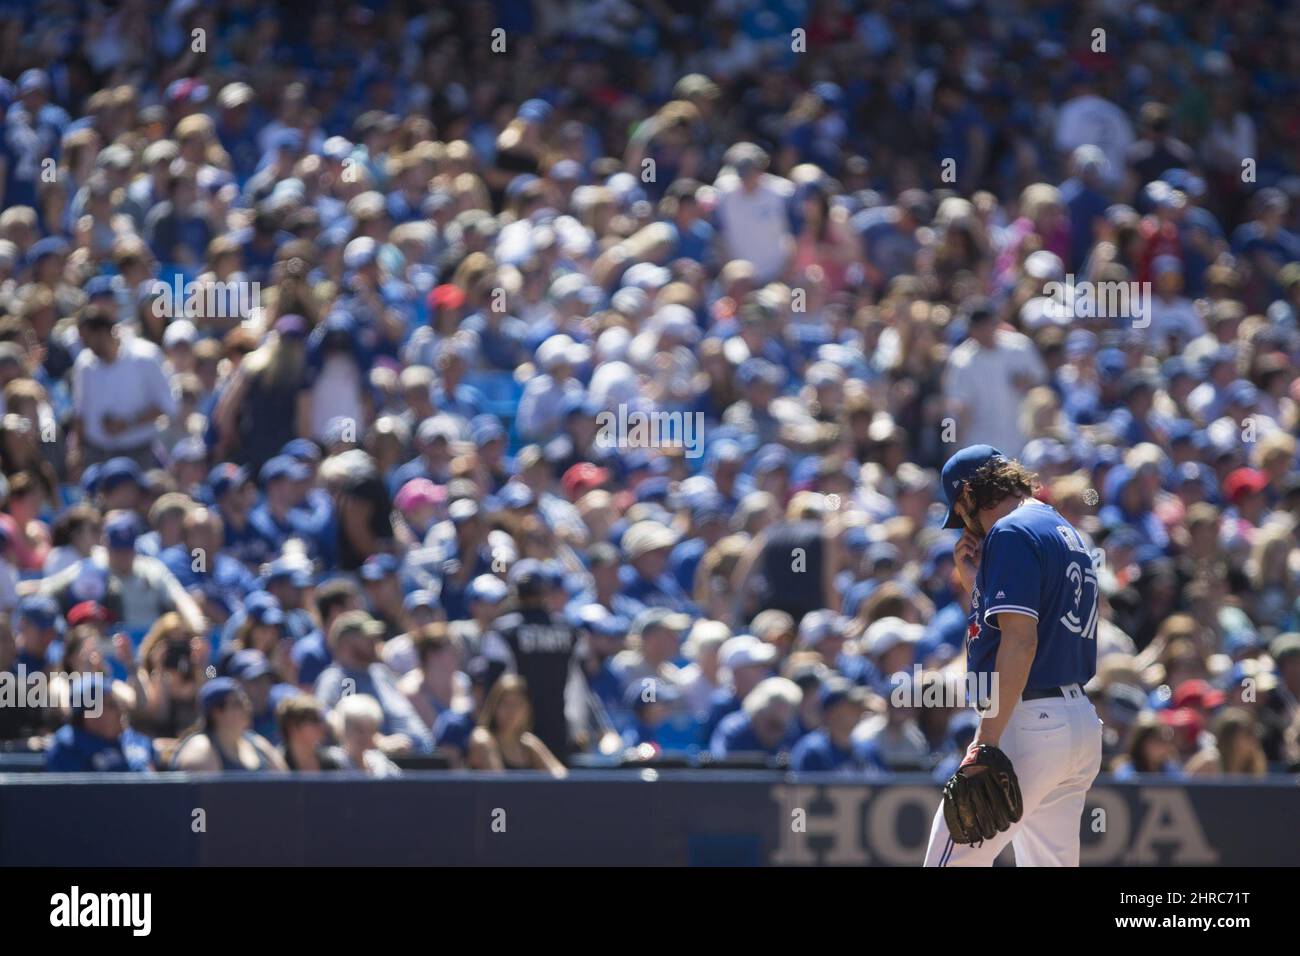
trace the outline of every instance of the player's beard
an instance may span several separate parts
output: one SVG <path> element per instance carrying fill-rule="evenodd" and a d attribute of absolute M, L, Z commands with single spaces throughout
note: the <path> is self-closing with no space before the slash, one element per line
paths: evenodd
<path fill-rule="evenodd" d="M 962 506 L 959 516 L 965 528 L 973 534 L 979 542 L 985 537 L 985 532 L 979 519 L 974 496 L 969 487 L 964 487 L 959 502 Z"/>

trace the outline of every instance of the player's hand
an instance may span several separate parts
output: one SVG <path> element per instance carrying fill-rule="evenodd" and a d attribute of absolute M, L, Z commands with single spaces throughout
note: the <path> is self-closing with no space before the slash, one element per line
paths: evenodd
<path fill-rule="evenodd" d="M 954 556 L 958 577 L 964 589 L 968 592 L 973 590 L 980 559 L 982 545 L 973 532 L 965 530 L 954 548 Z"/>

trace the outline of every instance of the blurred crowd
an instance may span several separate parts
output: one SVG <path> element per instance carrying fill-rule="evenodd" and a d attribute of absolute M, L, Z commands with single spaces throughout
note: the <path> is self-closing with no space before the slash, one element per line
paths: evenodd
<path fill-rule="evenodd" d="M 963 444 L 989 442 L 1039 475 L 1040 493 L 1089 538 L 1103 591 L 1098 675 L 1088 688 L 1106 724 L 1106 769 L 1122 776 L 1286 773 L 1300 771 L 1300 383 L 1300 10 L 1281 2 L 1041 3 L 969 0 L 342 2 L 0 0 L 0 738 L 54 770 L 343 770 L 385 777 L 415 766 L 546 771 L 605 764 L 769 766 L 864 775 L 949 772 L 974 734 L 974 713 L 948 691 L 961 682 L 970 601 L 953 572 L 953 532 L 943 531 L 937 470 Z M 1133 297 L 1083 306 L 1074 289 L 1133 289 Z M 49 699 L 13 692 L 41 673 Z"/>

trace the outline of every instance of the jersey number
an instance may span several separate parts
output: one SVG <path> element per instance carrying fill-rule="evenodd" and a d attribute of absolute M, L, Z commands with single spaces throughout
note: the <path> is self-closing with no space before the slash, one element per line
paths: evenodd
<path fill-rule="evenodd" d="M 1088 556 L 1087 565 L 1071 562 L 1068 566 L 1066 575 L 1068 584 L 1073 594 L 1073 606 L 1060 618 L 1060 622 L 1067 630 L 1088 640 L 1095 640 L 1098 620 L 1099 586 L 1093 562 L 1085 541 L 1075 528 L 1063 524 L 1057 528 L 1071 550 Z"/>

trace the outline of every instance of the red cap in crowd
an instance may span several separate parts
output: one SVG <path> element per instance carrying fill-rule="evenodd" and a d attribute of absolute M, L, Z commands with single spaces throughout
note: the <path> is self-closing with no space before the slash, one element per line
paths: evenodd
<path fill-rule="evenodd" d="M 1200 679 L 1190 679 L 1181 683 L 1174 692 L 1171 701 L 1172 707 L 1176 709 L 1189 707 L 1200 711 L 1211 710 L 1223 704 L 1227 698 L 1225 693 L 1212 687 L 1207 681 Z"/>
<path fill-rule="evenodd" d="M 463 305 L 466 297 L 464 292 L 459 286 L 449 283 L 443 283 L 431 290 L 427 298 L 427 304 L 431 310 L 439 310 L 447 308 L 456 309 Z"/>
<path fill-rule="evenodd" d="M 86 600 L 73 605 L 66 615 L 67 624 L 74 627 L 84 623 L 94 623 L 107 624 L 112 622 L 113 616 L 107 608 L 92 600 Z"/>
<path fill-rule="evenodd" d="M 1242 467 L 1230 472 L 1225 479 L 1223 488 L 1225 496 L 1230 502 L 1237 504 L 1245 495 L 1262 492 L 1268 485 L 1268 477 L 1261 471 L 1247 467 Z"/>
<path fill-rule="evenodd" d="M 561 479 L 561 483 L 566 495 L 570 501 L 576 501 L 588 492 L 604 485 L 610 479 L 610 472 L 606 469 L 591 463 L 583 462 L 574 465 L 567 470 Z"/>

